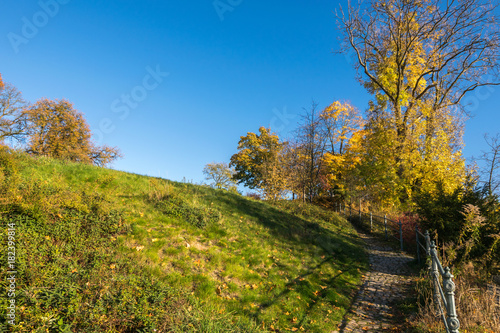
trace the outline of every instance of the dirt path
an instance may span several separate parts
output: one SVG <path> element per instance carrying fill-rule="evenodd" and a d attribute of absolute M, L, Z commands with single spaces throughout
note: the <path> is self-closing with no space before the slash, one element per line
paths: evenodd
<path fill-rule="evenodd" d="M 370 270 L 365 276 L 361 287 L 352 306 L 351 310 L 346 316 L 338 332 L 399 332 L 402 323 L 397 323 L 394 317 L 395 313 L 393 303 L 406 298 L 410 291 L 409 287 L 413 277 L 412 271 L 407 264 L 415 259 L 404 253 L 397 253 L 390 247 L 379 240 L 369 235 L 359 232 L 360 237 L 366 242 L 366 246 L 369 253 L 370 266 Z"/>

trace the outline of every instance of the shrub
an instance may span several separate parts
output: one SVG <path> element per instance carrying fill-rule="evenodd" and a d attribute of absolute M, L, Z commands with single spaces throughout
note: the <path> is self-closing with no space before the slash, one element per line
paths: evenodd
<path fill-rule="evenodd" d="M 18 179 L 18 168 L 19 168 L 16 156 L 16 153 L 11 150 L 7 147 L 0 144 L 0 193 L 4 193 L 10 189 L 14 187 Z"/>
<path fill-rule="evenodd" d="M 416 227 L 419 226 L 420 231 L 423 232 L 420 226 L 420 219 L 418 215 L 410 212 L 406 212 L 398 216 L 391 218 L 396 221 L 400 221 L 402 225 L 401 224 L 404 245 L 412 248 L 416 248 Z M 397 236 L 399 240 L 399 233 Z"/>

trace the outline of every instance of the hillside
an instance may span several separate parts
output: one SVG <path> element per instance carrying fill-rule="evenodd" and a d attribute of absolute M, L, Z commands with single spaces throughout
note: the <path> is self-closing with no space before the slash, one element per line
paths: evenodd
<path fill-rule="evenodd" d="M 294 331 L 323 332 L 336 328 L 349 306 L 362 274 L 367 268 L 366 254 L 354 229 L 341 217 L 317 207 L 295 202 L 267 203 L 219 190 L 85 165 L 10 153 L 4 149 L 0 151 L 0 212 L 2 220 L 1 253 L 5 253 L 10 226 L 15 228 L 16 310 L 16 330 L 20 332 L 229 332 Z M 3 255 L 0 276 L 2 293 L 7 288 L 7 258 Z M 0 304 L 0 323 L 6 323 L 7 301 Z"/>

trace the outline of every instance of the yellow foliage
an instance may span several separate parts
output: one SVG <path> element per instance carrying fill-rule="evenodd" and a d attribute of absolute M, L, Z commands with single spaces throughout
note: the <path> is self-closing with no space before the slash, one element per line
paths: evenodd
<path fill-rule="evenodd" d="M 249 131 L 246 136 L 241 136 L 238 145 L 239 152 L 232 156 L 230 166 L 234 167 L 236 172 L 233 177 L 240 183 L 243 183 L 251 188 L 259 188 L 263 180 L 261 166 L 264 162 L 274 158 L 281 150 L 283 145 L 278 136 L 265 127 L 259 127 L 259 135 Z"/>

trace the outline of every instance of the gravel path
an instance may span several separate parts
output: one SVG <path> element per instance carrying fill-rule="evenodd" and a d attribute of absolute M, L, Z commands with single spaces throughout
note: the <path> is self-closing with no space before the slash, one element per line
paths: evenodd
<path fill-rule="evenodd" d="M 392 248 L 372 236 L 359 232 L 360 237 L 366 242 L 366 246 L 369 253 L 370 266 L 370 270 L 365 276 L 361 287 L 349 312 L 346 316 L 338 332 L 396 332 L 400 331 L 398 323 L 395 323 L 394 316 L 395 312 L 392 304 L 397 301 L 404 299 L 409 292 L 409 287 L 413 278 L 411 270 L 408 265 L 414 258 L 404 253 L 395 252 Z"/>

